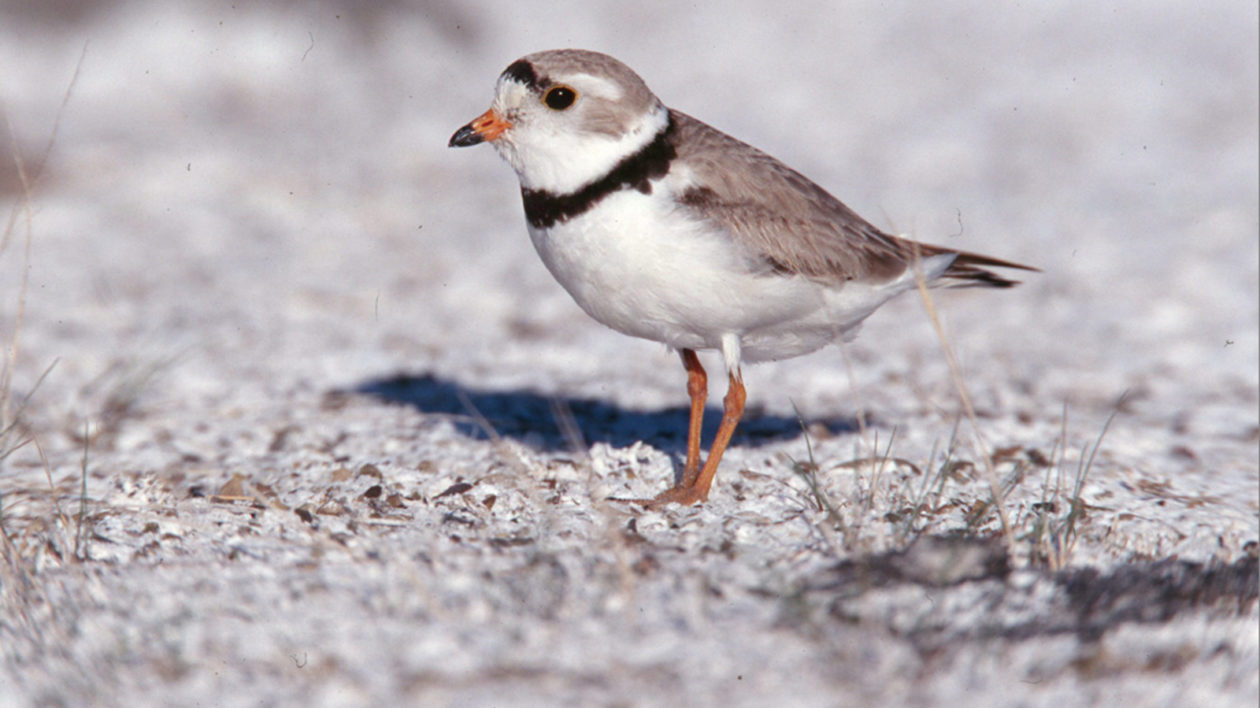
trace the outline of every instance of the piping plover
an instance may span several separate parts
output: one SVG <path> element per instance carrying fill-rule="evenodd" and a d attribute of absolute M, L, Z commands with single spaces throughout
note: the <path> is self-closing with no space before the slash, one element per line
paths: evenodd
<path fill-rule="evenodd" d="M 1035 269 L 1008 261 L 907 240 L 883 233 L 807 178 L 776 159 L 662 103 L 630 68 L 608 55 L 584 50 L 556 50 L 531 54 L 514 62 L 499 76 L 491 108 L 453 134 L 448 145 L 456 148 L 489 141 L 518 174 L 530 237 L 546 267 L 588 315 L 619 332 L 664 343 L 679 352 L 686 371 L 691 407 L 685 467 L 680 482 L 646 503 L 696 503 L 706 499 L 721 458 L 745 407 L 740 364 L 802 356 L 838 339 L 851 340 L 861 322 L 887 300 L 923 282 L 932 285 L 1007 287 L 1017 284 L 987 268 Z M 708 380 L 695 352 L 706 348 L 721 351 L 729 378 L 723 417 L 706 461 L 700 462 L 700 434 Z"/>

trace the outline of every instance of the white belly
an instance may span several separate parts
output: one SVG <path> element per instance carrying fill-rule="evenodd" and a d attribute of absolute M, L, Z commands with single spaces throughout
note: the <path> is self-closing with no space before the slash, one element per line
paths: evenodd
<path fill-rule="evenodd" d="M 536 250 L 551 273 L 590 316 L 619 332 L 664 343 L 674 348 L 721 349 L 723 336 L 738 336 L 744 361 L 752 362 L 792 357 L 813 351 L 852 331 L 884 301 L 913 285 L 913 281 L 875 285 L 848 284 L 832 288 L 811 280 L 758 269 L 726 233 L 712 231 L 671 208 L 671 200 L 630 190 L 610 194 L 590 211 L 547 229 L 529 228 Z"/>

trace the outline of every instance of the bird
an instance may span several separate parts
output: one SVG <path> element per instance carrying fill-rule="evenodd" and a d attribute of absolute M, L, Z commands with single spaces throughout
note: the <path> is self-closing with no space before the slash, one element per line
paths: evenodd
<path fill-rule="evenodd" d="M 622 334 L 660 342 L 677 351 L 687 376 L 690 411 L 685 464 L 674 485 L 652 498 L 632 500 L 654 509 L 670 504 L 693 505 L 707 500 L 721 459 L 744 412 L 746 397 L 741 365 L 805 355 L 838 340 L 851 341 L 862 321 L 888 300 L 918 285 L 1005 288 L 1018 284 L 990 268 L 1037 271 L 1033 266 L 915 241 L 881 231 L 808 178 L 764 152 L 663 103 L 631 68 L 608 54 L 580 49 L 556 49 L 529 54 L 511 63 L 498 77 L 490 108 L 452 134 L 448 148 L 490 143 L 519 178 L 528 234 L 545 267 L 587 315 Z M 709 383 L 696 351 L 720 351 L 728 379 L 721 421 L 706 457 L 701 460 L 701 430 Z"/>

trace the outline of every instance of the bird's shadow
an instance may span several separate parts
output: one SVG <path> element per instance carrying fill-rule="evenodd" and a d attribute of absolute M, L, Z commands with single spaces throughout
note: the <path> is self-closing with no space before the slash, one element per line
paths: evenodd
<path fill-rule="evenodd" d="M 579 445 L 602 441 L 620 448 L 641 441 L 670 454 L 684 454 L 690 412 L 685 405 L 646 411 L 625 408 L 604 400 L 550 395 L 527 389 L 505 390 L 481 390 L 428 374 L 403 374 L 365 381 L 349 391 L 388 403 L 409 406 L 423 413 L 451 416 L 457 431 L 471 438 L 482 439 L 497 436 L 514 439 L 540 450 L 550 452 L 570 450 Z M 756 446 L 797 437 L 803 434 L 799 418 L 765 413 L 749 406 L 733 438 L 733 444 Z M 858 426 L 852 417 L 808 420 L 810 426 L 821 424 L 834 434 L 856 431 Z M 721 417 L 721 410 L 711 407 L 706 409 L 703 443 L 711 441 Z"/>

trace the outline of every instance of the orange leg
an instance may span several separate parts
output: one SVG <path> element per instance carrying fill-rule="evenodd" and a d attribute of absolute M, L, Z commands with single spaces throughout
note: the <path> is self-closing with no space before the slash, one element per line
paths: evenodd
<path fill-rule="evenodd" d="M 671 503 L 687 505 L 705 501 L 724 452 L 744 411 L 746 394 L 739 371 L 735 370 L 730 373 L 730 381 L 728 390 L 724 400 L 724 414 L 708 457 L 700 471 L 691 483 L 684 477 L 683 483 L 664 492 L 653 499 L 647 506 L 653 507 Z"/>
<path fill-rule="evenodd" d="M 685 469 L 678 487 L 693 487 L 700 471 L 700 455 L 701 433 L 704 409 L 707 399 L 707 376 L 694 351 L 690 349 L 681 349 L 680 356 L 688 374 L 687 389 L 691 404 Z"/>

